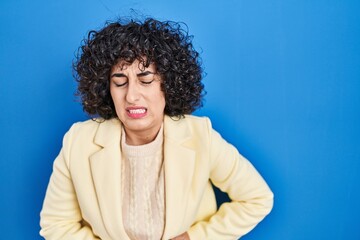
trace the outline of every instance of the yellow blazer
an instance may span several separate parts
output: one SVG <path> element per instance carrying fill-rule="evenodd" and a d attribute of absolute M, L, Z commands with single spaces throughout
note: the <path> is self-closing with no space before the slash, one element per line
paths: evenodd
<path fill-rule="evenodd" d="M 164 144 L 166 223 L 162 239 L 169 239 L 187 231 L 192 240 L 212 239 L 216 240 L 227 239 L 236 239 L 248 232 L 270 212 L 273 202 L 273 194 L 263 179 L 251 164 L 243 157 L 213 129 L 208 118 L 203 118 L 187 115 L 182 120 L 173 120 L 165 115 L 164 122 Z M 91 120 L 74 124 L 64 137 L 62 149 L 55 161 L 49 184 L 41 213 L 41 229 L 40 234 L 47 239 L 72 239 L 81 240 L 98 239 L 129 240 L 122 223 L 121 182 L 121 150 L 120 146 L 121 132 L 121 124 L 119 120 L 114 119 L 101 122 Z M 215 196 L 210 181 L 228 194 L 232 201 L 224 204 L 217 210 Z"/>

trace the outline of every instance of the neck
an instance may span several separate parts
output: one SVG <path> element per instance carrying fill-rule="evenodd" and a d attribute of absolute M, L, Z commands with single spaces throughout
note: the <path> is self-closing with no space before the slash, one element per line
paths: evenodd
<path fill-rule="evenodd" d="M 161 127 L 161 125 L 160 124 L 159 128 L 153 129 L 146 131 L 138 131 L 140 132 L 134 131 L 130 131 L 125 128 L 126 140 L 126 144 L 130 145 L 134 145 L 134 146 L 147 144 L 153 141 L 156 137 Z"/>

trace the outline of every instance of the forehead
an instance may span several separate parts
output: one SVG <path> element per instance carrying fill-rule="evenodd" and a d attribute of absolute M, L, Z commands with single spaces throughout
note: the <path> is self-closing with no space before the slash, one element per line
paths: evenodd
<path fill-rule="evenodd" d="M 134 62 L 130 63 L 124 60 L 120 60 L 119 62 L 112 67 L 112 71 L 125 71 L 129 70 L 136 71 L 140 71 L 142 72 L 148 70 L 155 72 L 156 68 L 154 63 L 151 63 L 149 66 L 145 67 L 146 61 L 142 61 L 136 60 Z"/>

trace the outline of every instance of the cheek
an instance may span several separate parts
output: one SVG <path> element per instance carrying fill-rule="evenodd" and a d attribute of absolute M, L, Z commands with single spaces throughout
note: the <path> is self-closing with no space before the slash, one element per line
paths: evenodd
<path fill-rule="evenodd" d="M 121 110 L 122 108 L 122 106 L 124 102 L 122 98 L 121 94 L 117 93 L 116 91 L 112 91 L 110 90 L 111 97 L 115 107 L 115 109 L 117 112 Z"/>
<path fill-rule="evenodd" d="M 156 87 L 158 88 L 154 88 L 146 93 L 148 101 L 153 103 L 157 105 L 163 105 L 165 102 L 165 93 L 162 91 L 161 90 L 160 86 Z"/>
<path fill-rule="evenodd" d="M 159 100 L 158 104 L 159 102 L 159 110 L 161 110 L 161 112 L 164 112 L 166 103 L 164 94 Z"/>
<path fill-rule="evenodd" d="M 163 92 L 159 93 L 156 97 L 156 102 L 160 105 L 158 106 L 162 105 L 161 106 L 165 104 L 165 96 Z"/>
<path fill-rule="evenodd" d="M 153 111 L 156 111 L 157 113 L 158 114 L 163 113 L 165 108 L 165 98 L 163 94 L 157 93 L 158 94 L 153 94 L 148 100 L 149 106 L 152 106 Z"/>
<path fill-rule="evenodd" d="M 113 101 L 115 104 L 115 99 L 116 99 L 115 95 L 115 91 L 114 91 L 113 87 L 110 87 L 110 94 Z"/>

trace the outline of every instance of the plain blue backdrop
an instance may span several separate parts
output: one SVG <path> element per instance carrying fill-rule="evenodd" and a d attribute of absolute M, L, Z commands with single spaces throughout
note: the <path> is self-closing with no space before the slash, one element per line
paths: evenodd
<path fill-rule="evenodd" d="M 2 239 L 39 239 L 39 214 L 54 160 L 60 149 L 63 135 L 73 122 L 88 119 L 73 95 L 77 85 L 73 79 L 71 65 L 80 42 L 90 29 L 99 29 L 106 20 L 113 20 L 118 16 L 131 15 L 131 7 L 141 13 L 164 20 L 168 19 L 187 23 L 190 32 L 194 37 L 194 45 L 201 53 L 206 74 L 204 81 L 207 92 L 205 106 L 194 114 L 210 116 L 215 128 L 257 167 L 275 193 L 275 205 L 271 214 L 253 231 L 242 239 L 264 239 L 293 240 L 316 239 L 360 239 L 360 173 L 360 2 L 355 0 L 284 0 L 262 1 L 254 0 L 194 1 L 94 0 L 84 1 L 62 0 L 17 1 L 3 0 L 0 4 L 0 102 L 1 106 L 0 211 L 0 230 Z"/>

